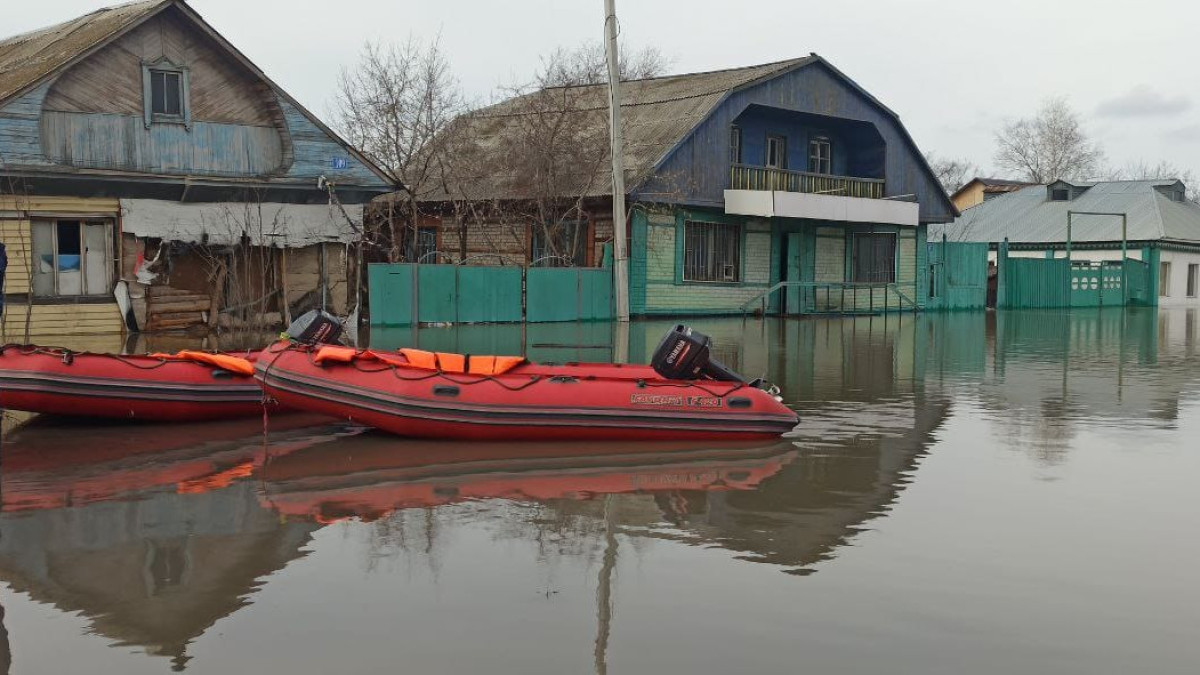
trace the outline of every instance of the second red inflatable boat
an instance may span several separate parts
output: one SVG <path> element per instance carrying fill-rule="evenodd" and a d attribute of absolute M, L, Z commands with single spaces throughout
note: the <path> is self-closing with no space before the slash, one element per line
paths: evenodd
<path fill-rule="evenodd" d="M 517 357 L 471 356 L 403 349 L 398 352 L 360 351 L 345 347 L 280 342 L 263 351 L 256 365 L 256 376 L 267 394 L 285 406 L 337 416 L 405 436 L 473 440 L 572 440 L 756 439 L 780 436 L 796 427 L 797 415 L 781 403 L 774 393 L 735 377 L 707 357 L 707 337 L 663 341 L 654 367 L 607 364 L 538 365 Z M 656 371 L 665 369 L 686 375 L 689 379 L 666 379 Z M 729 379 L 711 379 L 712 373 Z"/>

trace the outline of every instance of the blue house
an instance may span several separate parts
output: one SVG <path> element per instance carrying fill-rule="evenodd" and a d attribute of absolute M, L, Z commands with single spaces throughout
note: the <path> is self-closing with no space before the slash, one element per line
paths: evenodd
<path fill-rule="evenodd" d="M 926 226 L 953 220 L 958 213 L 896 114 L 818 55 L 778 63 L 624 82 L 621 89 L 629 212 L 631 312 L 637 315 L 722 314 L 758 309 L 784 314 L 913 310 L 925 307 L 927 293 Z M 473 167 L 490 167 L 423 197 L 427 216 L 421 227 L 428 249 L 451 261 L 486 262 L 489 253 L 530 264 L 600 265 L 613 233 L 607 162 L 558 156 L 557 165 L 569 165 L 559 196 L 569 207 L 552 230 L 540 216 L 545 210 L 537 179 L 556 167 L 524 164 L 530 129 L 572 127 L 573 139 L 607 138 L 607 85 L 599 84 L 539 90 L 478 111 L 465 120 L 475 134 Z M 487 216 L 464 221 L 462 203 L 487 201 Z M 558 238 L 558 255 L 546 256 L 547 242 Z M 562 103 L 558 109 L 547 109 L 546 100 Z"/>
<path fill-rule="evenodd" d="M 292 312 L 318 305 L 344 310 L 349 295 L 347 245 L 360 237 L 363 204 L 395 188 L 385 175 L 273 82 L 182 0 L 149 0 L 102 9 L 51 27 L 0 40 L 0 237 L 10 257 L 4 290 L 7 339 L 120 332 L 127 327 L 174 329 L 251 322 L 263 327 Z M 114 291 L 130 299 L 132 318 L 119 313 Z"/>

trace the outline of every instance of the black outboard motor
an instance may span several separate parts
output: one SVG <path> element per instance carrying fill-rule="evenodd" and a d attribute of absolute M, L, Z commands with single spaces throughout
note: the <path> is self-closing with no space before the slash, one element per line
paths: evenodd
<path fill-rule="evenodd" d="M 329 313 L 319 310 L 312 310 L 295 319 L 285 332 L 288 337 L 298 342 L 308 344 L 324 343 L 329 344 L 337 343 L 343 331 L 342 322 Z"/>
<path fill-rule="evenodd" d="M 715 380 L 737 382 L 749 384 L 747 380 L 718 361 L 710 357 L 711 338 L 681 324 L 676 326 L 662 339 L 653 356 L 651 365 L 658 374 L 667 379 L 690 380 L 706 377 Z"/>

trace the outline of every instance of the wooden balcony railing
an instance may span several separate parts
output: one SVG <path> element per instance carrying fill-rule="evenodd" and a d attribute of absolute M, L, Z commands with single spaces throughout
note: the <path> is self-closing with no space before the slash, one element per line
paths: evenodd
<path fill-rule="evenodd" d="M 884 197 L 884 179 L 877 179 L 837 176 L 765 167 L 734 164 L 731 168 L 731 189 L 750 190 L 767 190 L 879 199 Z"/>

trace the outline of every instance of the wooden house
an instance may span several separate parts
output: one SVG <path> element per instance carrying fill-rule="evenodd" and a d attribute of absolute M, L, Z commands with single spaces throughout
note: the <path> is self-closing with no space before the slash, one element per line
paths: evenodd
<path fill-rule="evenodd" d="M 114 289 L 128 287 L 138 328 L 165 329 L 261 322 L 320 304 L 338 311 L 346 309 L 348 245 L 360 237 L 363 203 L 394 188 L 384 174 L 282 90 L 182 0 L 151 0 L 102 9 L 52 27 L 0 40 L 0 239 L 8 253 L 4 319 L 5 340 L 54 335 L 121 332 L 127 325 L 114 299 Z"/>
<path fill-rule="evenodd" d="M 814 55 L 770 64 L 624 82 L 621 91 L 629 214 L 631 312 L 638 315 L 737 314 L 748 308 L 788 314 L 915 310 L 926 304 L 926 225 L 951 220 L 958 214 L 896 114 L 821 57 Z M 607 84 L 542 89 L 474 112 L 454 127 L 462 159 L 451 157 L 449 179 L 421 195 L 424 219 L 418 223 L 414 262 L 546 265 L 602 265 L 613 233 L 607 150 Z M 548 196 L 561 198 L 574 209 L 545 209 Z M 551 134 L 565 136 L 554 145 Z"/>
<path fill-rule="evenodd" d="M 1001 195 L 1016 191 L 1033 184 L 1025 181 L 993 178 L 975 177 L 959 188 L 951 196 L 951 200 L 960 212 Z"/>

